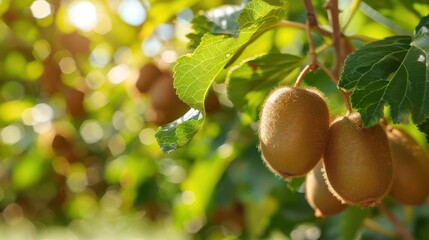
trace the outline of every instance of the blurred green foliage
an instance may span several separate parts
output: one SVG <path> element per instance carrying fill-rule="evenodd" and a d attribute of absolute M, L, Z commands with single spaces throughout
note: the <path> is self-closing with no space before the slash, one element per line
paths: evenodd
<path fill-rule="evenodd" d="M 376 209 L 361 210 L 352 208 L 338 216 L 317 220 L 298 186 L 292 189 L 282 180 L 270 173 L 262 162 L 257 148 L 256 125 L 253 115 L 236 110 L 226 96 L 225 69 L 215 80 L 213 88 L 221 104 L 221 110 L 208 116 L 202 128 L 187 146 L 170 154 L 163 154 L 155 139 L 155 133 L 158 127 L 152 120 L 154 115 L 148 94 L 140 94 L 135 87 L 140 67 L 149 62 L 154 62 L 164 70 L 171 71 L 177 57 L 186 53 L 189 40 L 185 37 L 191 30 L 191 22 L 196 13 L 226 4 L 242 4 L 237 0 L 193 1 L 152 0 L 148 1 L 126 0 L 67 1 L 63 0 L 0 0 L 0 239 L 289 239 L 348 239 L 352 236 L 364 239 L 382 239 L 392 235 L 392 228 Z M 346 34 L 360 34 L 378 39 L 396 34 L 397 27 L 410 34 L 420 17 L 428 14 L 427 2 L 394 0 L 377 2 L 363 1 L 357 10 L 353 8 L 355 1 L 340 1 L 342 25 L 354 11 L 354 16 L 345 31 Z M 245 59 L 271 51 L 304 56 L 308 49 L 303 30 L 291 28 L 279 28 L 264 34 L 235 61 L 236 66 Z M 398 205 L 387 199 L 389 205 L 417 239 L 427 239 L 429 235 L 429 203 L 413 209 Z M 345 113 L 345 108 L 337 89 L 322 72 L 307 74 L 304 84 L 318 87 L 327 96 L 330 109 L 334 115 Z M 304 23 L 306 15 L 302 2 L 289 1 L 287 19 Z M 315 33 L 316 46 L 324 50 L 318 55 L 321 61 L 328 63 L 332 61 L 333 52 L 328 41 Z M 323 7 L 324 0 L 314 1 L 321 25 L 328 23 Z M 403 125 L 424 145 L 424 139 L 412 124 Z M 391 21 L 377 20 L 368 7 Z M 357 48 L 365 43 L 355 39 L 351 43 Z"/>

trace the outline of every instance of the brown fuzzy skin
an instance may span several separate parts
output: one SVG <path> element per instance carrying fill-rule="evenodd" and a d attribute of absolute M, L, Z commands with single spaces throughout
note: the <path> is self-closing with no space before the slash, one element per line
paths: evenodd
<path fill-rule="evenodd" d="M 140 91 L 138 92 L 145 93 L 149 91 L 149 90 L 157 79 L 162 76 L 162 72 L 161 71 L 156 64 L 152 63 L 148 63 L 140 69 L 140 73 L 139 77 L 136 82 L 136 88 Z"/>
<path fill-rule="evenodd" d="M 392 159 L 394 163 L 394 176 L 392 185 L 389 194 L 396 202 L 406 205 L 421 205 L 426 201 L 429 195 L 429 157 L 426 151 L 407 133 L 403 130 L 389 127 L 387 129 L 387 134 L 389 141 Z"/>
<path fill-rule="evenodd" d="M 261 111 L 259 130 L 260 149 L 262 157 L 265 163 L 272 172 L 286 179 L 305 175 L 315 166 L 322 156 L 327 140 L 329 125 L 329 112 L 325 101 L 320 92 L 315 89 L 306 89 L 291 87 L 280 87 L 273 91 L 266 100 Z"/>
<path fill-rule="evenodd" d="M 361 117 L 358 113 L 354 113 L 348 116 L 338 118 L 331 124 L 329 134 L 328 142 L 324 156 L 325 176 L 329 185 L 329 189 L 344 203 L 363 206 L 361 207 L 372 207 L 379 203 L 380 199 L 387 194 L 392 183 L 393 177 L 393 170 L 387 137 L 383 128 L 379 125 L 374 126 L 366 129 L 362 127 Z"/>
<path fill-rule="evenodd" d="M 151 98 L 151 104 L 154 109 L 161 110 L 173 110 L 181 105 L 185 105 L 179 98 L 176 94 L 176 92 L 173 86 L 173 79 L 171 75 L 166 73 L 159 77 L 149 90 L 149 94 Z"/>
<path fill-rule="evenodd" d="M 315 217 L 324 217 L 334 215 L 339 213 L 348 207 L 344 204 L 343 204 L 330 192 L 323 176 L 324 169 L 323 166 L 323 159 L 316 166 L 316 167 L 311 170 L 306 177 L 305 188 L 305 194 L 307 201 L 311 207 L 315 210 Z"/>
<path fill-rule="evenodd" d="M 149 91 L 149 94 L 151 98 L 151 105 L 156 114 L 156 118 L 152 121 L 158 125 L 163 125 L 171 122 L 182 116 L 184 114 L 189 110 L 189 106 L 182 102 L 176 94 L 176 92 L 173 86 L 173 79 L 170 73 L 165 73 L 159 78 L 154 82 Z"/>
<path fill-rule="evenodd" d="M 65 86 L 61 88 L 61 92 L 63 93 L 66 103 L 68 113 L 75 118 L 82 117 L 86 112 L 83 104 L 85 95 L 82 91 L 71 87 Z"/>
<path fill-rule="evenodd" d="M 51 96 L 60 91 L 60 87 L 62 84 L 62 78 L 61 80 L 62 74 L 61 70 L 55 59 L 51 57 L 49 57 L 43 61 L 43 73 L 39 80 L 40 87 L 43 92 L 50 96 Z"/>

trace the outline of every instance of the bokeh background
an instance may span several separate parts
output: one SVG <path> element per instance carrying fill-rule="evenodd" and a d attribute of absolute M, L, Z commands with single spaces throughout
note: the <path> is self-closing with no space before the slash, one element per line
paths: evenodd
<path fill-rule="evenodd" d="M 151 102 L 154 95 L 139 92 L 136 86 L 143 66 L 152 62 L 168 75 L 177 58 L 186 53 L 192 18 L 202 12 L 226 4 L 241 5 L 242 1 L 224 0 L 197 1 L 193 0 L 92 0 L 0 0 L 0 239 L 274 239 L 338 239 L 349 224 L 363 239 L 384 239 L 392 234 L 392 225 L 375 209 L 352 208 L 337 216 L 325 219 L 316 219 L 298 186 L 296 191 L 268 171 L 261 161 L 257 148 L 256 123 L 250 117 L 236 111 L 227 97 L 224 83 L 226 71 L 218 77 L 212 91 L 217 103 L 215 110 L 209 115 L 203 128 L 189 145 L 170 154 L 163 154 L 154 137 L 159 124 L 158 115 Z M 378 39 L 397 34 L 412 34 L 414 27 L 428 11 L 428 1 L 340 1 L 342 21 L 354 10 L 350 6 L 361 3 L 346 31 L 347 34 L 360 34 Z M 273 49 L 302 56 L 307 52 L 305 31 L 296 29 L 282 28 L 265 34 L 235 62 Z M 406 223 L 417 239 L 429 239 L 429 204 L 414 208 L 399 206 L 388 200 L 389 206 Z M 317 86 L 328 96 L 330 108 L 334 115 L 346 112 L 341 98 L 334 86 L 322 73 L 310 74 L 306 78 L 304 84 Z M 287 19 L 304 23 L 306 15 L 302 1 L 290 1 Z M 315 34 L 316 45 L 324 51 L 319 55 L 320 60 L 329 65 L 333 55 L 327 40 Z M 329 21 L 323 9 L 324 1 L 314 1 L 323 26 Z M 410 125 L 406 123 L 402 126 L 409 130 L 427 147 L 423 137 Z M 358 47 L 365 43 L 359 40 L 351 40 L 352 46 Z M 162 98 L 164 93 L 158 92 L 157 96 Z"/>

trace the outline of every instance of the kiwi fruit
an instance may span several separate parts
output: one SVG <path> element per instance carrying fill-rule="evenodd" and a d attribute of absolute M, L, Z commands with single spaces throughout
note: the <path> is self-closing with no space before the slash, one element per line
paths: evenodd
<path fill-rule="evenodd" d="M 220 111 L 220 104 L 218 99 L 214 91 L 212 90 L 210 90 L 207 95 L 205 101 L 205 109 L 206 113 L 211 114 Z"/>
<path fill-rule="evenodd" d="M 159 77 L 150 89 L 149 93 L 151 100 L 151 104 L 154 109 L 161 110 L 171 110 L 181 105 L 185 105 L 179 98 L 176 94 L 173 84 L 173 79 L 170 73 L 164 73 L 160 78 Z"/>
<path fill-rule="evenodd" d="M 65 157 L 70 162 L 75 160 L 76 156 L 74 152 L 74 148 L 73 144 L 71 140 L 65 136 L 59 133 L 56 133 L 52 140 L 51 146 L 53 151 L 58 155 L 61 156 Z"/>
<path fill-rule="evenodd" d="M 324 154 L 325 178 L 327 179 L 330 191 L 339 199 L 344 203 L 363 206 L 361 207 L 372 207 L 379 203 L 380 199 L 387 194 L 392 183 L 393 177 L 393 170 L 388 141 L 383 127 L 379 124 L 369 128 L 363 128 L 361 117 L 357 112 L 347 116 L 337 118 L 331 125 L 329 131 L 328 143 Z"/>
<path fill-rule="evenodd" d="M 60 43 L 64 49 L 68 50 L 70 53 L 74 55 L 79 54 L 89 54 L 90 50 L 90 45 L 91 43 L 89 39 L 75 31 L 71 33 L 67 34 L 61 34 L 59 38 L 60 42 Z"/>
<path fill-rule="evenodd" d="M 61 70 L 58 64 L 53 57 L 48 57 L 43 63 L 44 70 L 42 75 L 40 78 L 39 83 L 41 90 L 45 93 L 50 96 L 55 94 L 55 93 L 59 92 L 62 82 L 61 78 L 62 74 Z"/>
<path fill-rule="evenodd" d="M 151 104 L 152 108 L 156 114 L 155 119 L 152 121 L 158 125 L 163 125 L 173 121 L 180 117 L 189 110 L 189 107 L 183 102 L 179 99 L 173 86 L 173 79 L 170 73 L 164 73 L 160 78 L 159 77 L 149 90 L 149 95 L 151 99 Z"/>
<path fill-rule="evenodd" d="M 79 117 L 83 116 L 85 113 L 85 111 L 83 103 L 85 94 L 81 91 L 71 87 L 66 86 L 62 86 L 61 90 L 64 96 L 64 98 L 66 102 L 67 111 L 71 116 L 76 118 Z"/>
<path fill-rule="evenodd" d="M 156 64 L 152 63 L 146 63 L 140 70 L 139 76 L 136 82 L 136 88 L 140 91 L 138 92 L 144 93 L 148 92 L 151 87 L 156 80 L 163 75 L 163 74 Z"/>
<path fill-rule="evenodd" d="M 310 88 L 306 89 L 294 87 L 280 87 L 271 92 L 265 101 L 261 110 L 260 116 L 259 135 L 259 146 L 263 160 L 270 170 L 274 173 L 281 176 L 287 180 L 293 177 L 303 176 L 313 168 L 321 158 L 326 146 L 330 119 L 328 108 L 324 99 L 321 93 L 315 89 Z"/>
<path fill-rule="evenodd" d="M 330 192 L 323 176 L 324 171 L 323 164 L 323 160 L 322 160 L 307 174 L 305 184 L 305 196 L 309 204 L 315 211 L 315 217 L 324 217 L 337 214 L 344 210 L 348 205 L 343 204 Z"/>
<path fill-rule="evenodd" d="M 386 130 L 390 146 L 391 155 L 394 165 L 394 173 L 393 182 L 389 194 L 396 202 L 406 205 L 419 205 L 425 202 L 429 195 L 429 158 L 427 153 L 417 141 L 406 132 L 404 130 L 388 126 Z"/>

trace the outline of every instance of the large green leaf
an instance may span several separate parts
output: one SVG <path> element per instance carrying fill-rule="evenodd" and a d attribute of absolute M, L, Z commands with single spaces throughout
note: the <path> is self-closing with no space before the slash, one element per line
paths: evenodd
<path fill-rule="evenodd" d="M 186 36 L 191 40 L 188 48 L 194 49 L 197 48 L 200 43 L 203 36 L 208 33 L 216 34 L 229 34 L 234 35 L 238 34 L 238 27 L 237 20 L 242 9 L 242 6 L 238 5 L 224 5 L 217 8 L 212 9 L 203 14 L 198 16 L 193 19 L 192 23 L 194 31 Z"/>
<path fill-rule="evenodd" d="M 186 119 L 161 127 L 157 134 L 158 142 L 162 148 L 167 145 L 169 150 L 173 150 L 177 147 L 182 146 L 192 139 L 194 135 L 203 124 L 205 113 L 204 104 L 204 100 L 211 85 L 216 76 L 221 72 L 225 65 L 241 53 L 243 49 L 256 39 L 263 33 L 272 28 L 276 23 L 282 19 L 285 13 L 285 2 L 281 0 L 254 0 L 247 4 L 241 13 L 237 21 L 240 30 L 238 36 L 225 35 L 219 34 L 206 34 L 202 37 L 201 42 L 192 54 L 185 55 L 178 59 L 174 71 L 174 86 L 180 99 L 201 113 L 204 118 L 197 121 L 191 118 L 192 124 L 188 123 Z"/>
<path fill-rule="evenodd" d="M 418 125 L 418 129 L 422 132 L 426 134 L 426 140 L 429 144 L 429 119 L 426 120 L 426 121 Z"/>
<path fill-rule="evenodd" d="M 295 69 L 301 65 L 302 58 L 290 54 L 270 53 L 265 55 L 259 56 L 245 61 L 238 66 L 231 69 L 227 79 L 228 83 L 227 92 L 230 100 L 238 110 L 248 113 L 253 119 L 256 119 L 258 115 L 258 109 L 266 97 L 269 92 L 273 89 L 286 77 Z"/>
<path fill-rule="evenodd" d="M 363 121 L 365 127 L 375 125 L 383 115 L 383 110 L 384 106 L 389 105 L 393 120 L 396 124 L 401 121 L 405 115 L 411 113 L 413 121 L 418 124 L 424 121 L 429 116 L 429 35 L 425 32 L 415 37 L 414 39 L 408 36 L 398 36 L 388 38 L 368 44 L 351 54 L 346 60 L 340 80 L 340 87 L 352 91 L 351 100 L 353 108 L 361 113 Z"/>
<path fill-rule="evenodd" d="M 169 153 L 175 150 L 176 148 L 184 146 L 196 133 L 199 129 L 203 122 L 201 113 L 197 110 L 191 108 L 184 116 L 177 120 L 172 123 L 165 125 L 160 128 L 156 134 L 156 137 L 158 141 L 162 151 Z"/>

